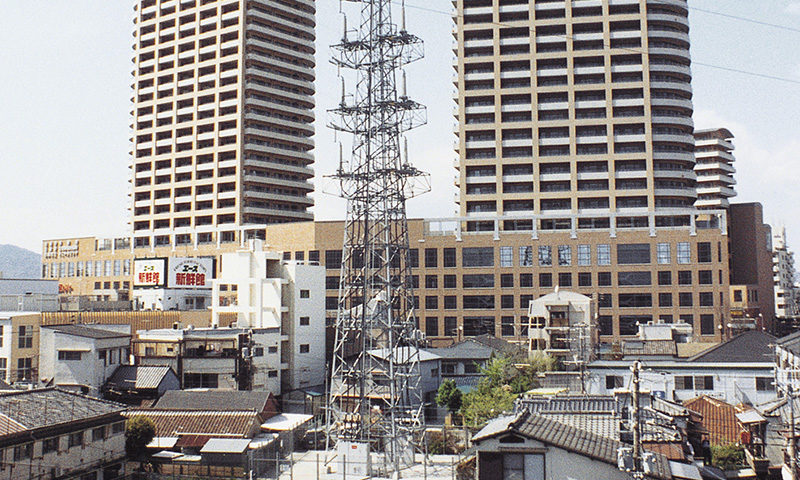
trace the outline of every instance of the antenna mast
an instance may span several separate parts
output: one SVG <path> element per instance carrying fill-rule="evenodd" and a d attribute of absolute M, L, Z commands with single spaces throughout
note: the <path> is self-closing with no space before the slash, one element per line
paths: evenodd
<path fill-rule="evenodd" d="M 360 467 L 355 462 L 361 461 L 364 475 L 397 475 L 412 463 L 425 426 L 419 390 L 419 342 L 410 273 L 409 240 L 405 201 L 415 195 L 415 185 L 427 176 L 410 165 L 402 152 L 403 133 L 426 122 L 424 107 L 398 92 L 397 77 L 403 73 L 403 66 L 424 56 L 421 39 L 405 31 L 405 14 L 403 10 L 401 29 L 393 22 L 391 0 L 356 0 L 361 12 L 356 29 L 347 32 L 347 21 L 340 43 L 334 45 L 334 63 L 339 69 L 354 72 L 355 86 L 332 111 L 338 118 L 331 128 L 352 134 L 352 154 L 348 161 L 342 160 L 335 175 L 347 204 L 330 388 L 327 413 L 328 448 L 334 447 L 340 452 L 367 452 L 363 460 L 357 460 L 354 453 L 340 460 L 344 469 Z"/>

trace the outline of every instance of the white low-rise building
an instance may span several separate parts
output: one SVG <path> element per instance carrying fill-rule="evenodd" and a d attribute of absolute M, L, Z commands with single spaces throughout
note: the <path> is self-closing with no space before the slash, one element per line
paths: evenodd
<path fill-rule="evenodd" d="M 669 400 L 681 401 L 704 395 L 720 399 L 728 403 L 757 405 L 776 399 L 772 346 L 776 340 L 772 335 L 758 331 L 748 331 L 697 355 L 687 358 L 654 358 L 643 360 L 640 376 L 642 389 Z M 631 359 L 623 360 L 599 360 L 591 362 L 587 368 L 587 393 L 592 394 L 610 394 L 619 389 L 628 389 L 632 382 Z"/>
<path fill-rule="evenodd" d="M 580 294 L 556 288 L 555 292 L 543 296 L 530 302 L 528 310 L 529 326 L 528 330 L 529 346 L 529 353 L 539 351 L 563 360 L 572 361 L 580 360 L 584 362 L 591 360 L 591 353 L 596 342 L 596 326 L 592 324 L 594 315 L 592 299 Z"/>
<path fill-rule="evenodd" d="M 39 346 L 39 377 L 41 383 L 78 391 L 94 396 L 100 396 L 101 387 L 120 365 L 130 364 L 130 346 L 131 338 L 129 325 L 54 325 L 40 327 Z"/>

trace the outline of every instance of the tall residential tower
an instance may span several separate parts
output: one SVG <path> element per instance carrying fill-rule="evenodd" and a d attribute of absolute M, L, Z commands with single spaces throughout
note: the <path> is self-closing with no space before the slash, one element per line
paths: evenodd
<path fill-rule="evenodd" d="M 131 223 L 135 246 L 186 245 L 235 240 L 240 227 L 312 219 L 309 194 L 312 190 L 313 137 L 315 8 L 312 0 L 140 0 L 135 7 L 131 184 Z"/>
<path fill-rule="evenodd" d="M 463 216 L 504 215 L 503 230 L 528 230 L 533 227 L 531 217 L 536 215 L 572 217 L 579 216 L 577 229 L 645 225 L 654 213 L 656 226 L 685 225 L 687 217 L 678 210 L 692 208 L 697 195 L 695 187 L 688 11 L 687 0 L 457 0 L 456 22 L 458 153 L 458 180 L 460 212 Z M 488 223 L 477 220 L 468 222 L 471 230 L 489 229 Z"/>

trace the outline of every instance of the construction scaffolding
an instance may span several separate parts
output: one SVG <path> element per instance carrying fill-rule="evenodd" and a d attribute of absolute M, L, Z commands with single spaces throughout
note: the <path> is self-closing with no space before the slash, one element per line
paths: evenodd
<path fill-rule="evenodd" d="M 417 186 L 426 184 L 426 176 L 408 163 L 407 148 L 401 148 L 403 132 L 425 123 L 425 109 L 407 96 L 402 66 L 423 57 L 422 40 L 406 32 L 404 7 L 399 28 L 392 20 L 392 6 L 390 0 L 365 0 L 353 2 L 360 6 L 360 23 L 350 31 L 345 17 L 343 38 L 334 47 L 334 62 L 342 71 L 355 73 L 355 88 L 348 94 L 343 74 L 341 104 L 331 112 L 339 118 L 331 126 L 337 131 L 352 134 L 352 156 L 341 159 L 335 175 L 347 204 L 340 284 L 327 418 L 329 458 L 338 452 L 340 467 L 349 473 L 367 476 L 394 476 L 413 464 L 424 429 L 423 404 L 419 394 L 419 339 L 410 271 L 409 241 L 405 201 L 421 191 Z M 397 79 L 402 73 L 402 92 L 398 93 Z"/>

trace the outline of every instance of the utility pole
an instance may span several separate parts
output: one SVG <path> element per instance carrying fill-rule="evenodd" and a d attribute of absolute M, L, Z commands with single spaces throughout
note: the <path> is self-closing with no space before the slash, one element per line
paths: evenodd
<path fill-rule="evenodd" d="M 639 397 L 640 395 L 640 380 L 639 376 L 640 370 L 640 361 L 635 361 L 632 367 L 633 377 L 632 384 L 633 422 L 633 449 L 634 471 L 640 471 L 641 465 L 641 441 Z"/>
<path fill-rule="evenodd" d="M 788 450 L 790 457 L 790 470 L 791 468 L 790 476 L 791 480 L 797 480 L 797 457 L 796 450 L 795 427 L 794 404 L 794 395 L 793 386 L 790 378 L 790 382 L 788 385 L 788 400 L 790 407 L 790 416 L 791 430 Z"/>

